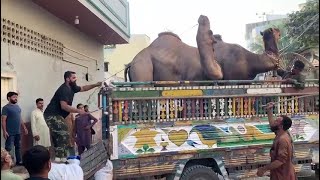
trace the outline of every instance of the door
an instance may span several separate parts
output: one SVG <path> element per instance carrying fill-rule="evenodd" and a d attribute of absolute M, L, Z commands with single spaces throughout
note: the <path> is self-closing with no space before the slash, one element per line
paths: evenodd
<path fill-rule="evenodd" d="M 14 82 L 14 78 L 12 77 L 1 76 L 1 110 L 2 112 L 2 107 L 8 103 L 6 96 L 9 91 L 15 91 Z M 4 147 L 5 143 L 5 141 L 3 137 L 2 125 L 2 121 L 1 123 L 1 147 Z"/>

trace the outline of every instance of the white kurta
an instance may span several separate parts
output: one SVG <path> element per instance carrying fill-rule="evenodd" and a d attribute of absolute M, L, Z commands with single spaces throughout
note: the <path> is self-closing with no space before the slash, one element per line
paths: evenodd
<path fill-rule="evenodd" d="M 35 141 L 35 140 L 33 137 L 34 145 L 41 145 L 45 147 L 49 147 L 51 146 L 50 135 L 49 129 L 45 121 L 43 113 L 40 109 L 39 110 L 38 108 L 31 112 L 31 124 L 32 136 L 34 137 L 38 135 L 40 138 L 40 140 L 39 141 Z"/>

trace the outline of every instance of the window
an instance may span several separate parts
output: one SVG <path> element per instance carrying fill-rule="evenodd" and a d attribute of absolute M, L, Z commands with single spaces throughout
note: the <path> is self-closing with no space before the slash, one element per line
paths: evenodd
<path fill-rule="evenodd" d="M 1 107 L 6 104 L 7 104 L 7 100 L 6 96 L 9 91 L 16 91 L 16 75 L 13 73 L 1 73 Z"/>
<path fill-rule="evenodd" d="M 104 72 L 108 72 L 108 68 L 109 62 L 104 62 Z"/>
<path fill-rule="evenodd" d="M 1 77 L 1 99 L 2 103 L 4 101 L 6 101 L 6 95 L 8 92 L 13 90 L 13 85 L 12 78 L 5 77 Z"/>

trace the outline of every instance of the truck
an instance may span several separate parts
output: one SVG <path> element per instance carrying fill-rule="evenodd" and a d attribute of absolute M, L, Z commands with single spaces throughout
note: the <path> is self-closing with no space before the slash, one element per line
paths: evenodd
<path fill-rule="evenodd" d="M 292 136 L 294 144 L 294 159 L 295 169 L 298 175 L 308 176 L 307 172 L 314 167 L 313 158 L 319 151 L 319 79 L 308 79 L 303 90 L 298 90 L 291 85 L 278 80 L 271 81 L 249 80 L 192 81 L 182 81 L 124 82 L 114 82 L 112 86 L 103 87 L 98 95 L 102 113 L 103 141 L 85 155 L 81 162 L 87 180 L 110 158 L 113 165 L 113 179 L 137 179 L 141 178 L 158 179 L 190 180 L 199 179 L 211 180 L 226 179 L 248 179 L 256 176 L 257 168 L 270 163 L 269 152 L 275 136 L 269 127 L 266 109 L 262 106 L 271 101 L 276 102 L 277 106 L 273 110 L 274 116 L 285 115 L 289 116 L 293 122 L 289 131 Z"/>

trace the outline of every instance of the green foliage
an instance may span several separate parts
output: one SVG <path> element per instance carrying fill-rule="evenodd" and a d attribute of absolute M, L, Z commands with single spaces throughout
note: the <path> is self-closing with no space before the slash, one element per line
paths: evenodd
<path fill-rule="evenodd" d="M 255 42 L 250 44 L 249 47 L 250 51 L 261 54 L 264 50 L 264 46 L 263 44 L 262 37 L 260 36 L 256 36 L 255 38 Z"/>
<path fill-rule="evenodd" d="M 292 38 L 291 40 L 294 45 L 297 49 L 296 51 L 313 47 L 319 47 L 319 0 L 311 0 L 313 1 L 308 1 L 304 7 L 299 11 L 289 14 L 289 21 L 286 23 L 285 28 L 286 26 L 288 36 Z"/>

